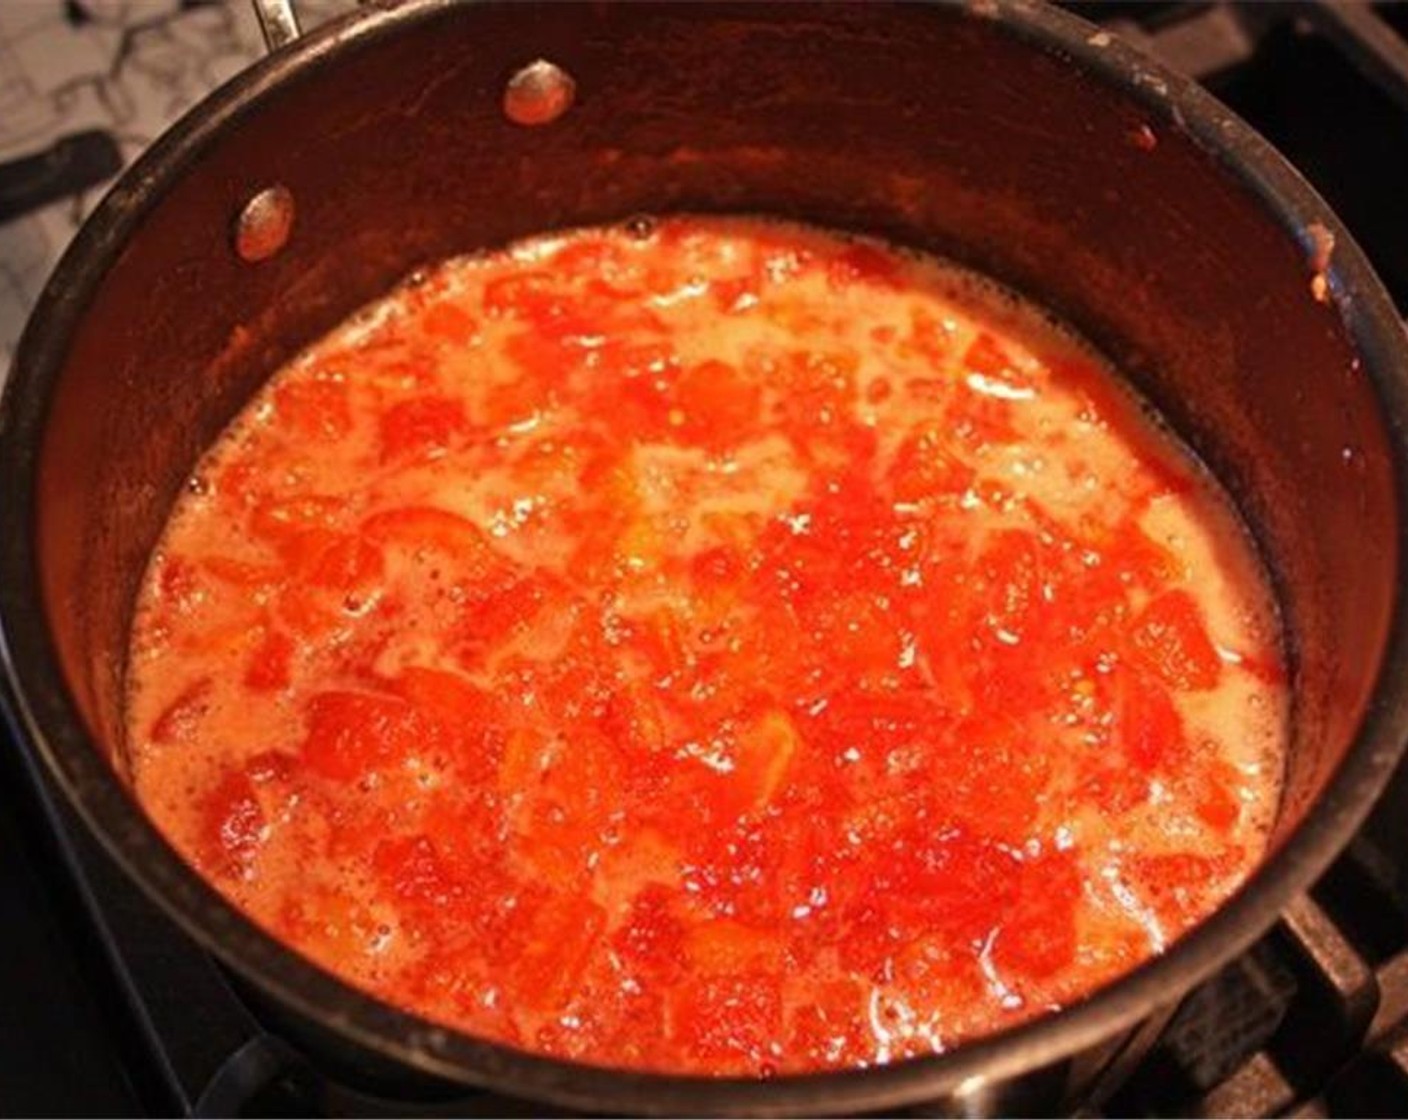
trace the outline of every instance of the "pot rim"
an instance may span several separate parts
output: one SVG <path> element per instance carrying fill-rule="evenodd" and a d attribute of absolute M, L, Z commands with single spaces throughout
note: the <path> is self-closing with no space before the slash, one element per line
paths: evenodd
<path fill-rule="evenodd" d="M 1174 1002 L 1265 933 L 1294 896 L 1307 889 L 1351 838 L 1389 777 L 1408 737 L 1408 604 L 1396 595 L 1381 665 L 1356 739 L 1328 786 L 1285 842 L 1221 908 L 1164 953 L 1075 1004 L 941 1054 L 865 1069 L 779 1076 L 768 1081 L 623 1071 L 548 1058 L 479 1039 L 392 1007 L 330 975 L 258 928 L 185 863 L 148 820 L 92 743 L 67 690 L 43 615 L 34 541 L 37 449 L 49 406 L 44 394 L 63 368 L 68 340 L 112 260 L 191 159 L 287 84 L 335 63 L 340 52 L 437 16 L 457 0 L 411 0 L 395 8 L 365 8 L 333 21 L 254 65 L 189 111 L 125 172 L 75 238 L 50 279 L 25 329 L 0 411 L 0 475 L 12 481 L 12 499 L 0 515 L 11 542 L 0 557 L 0 693 L 11 722 L 126 874 L 204 947 L 283 1005 L 379 1054 L 448 1081 L 524 1095 L 570 1107 L 656 1113 L 783 1115 L 816 1111 L 868 1112 L 953 1094 L 980 1109 L 986 1088 L 1103 1042 Z M 1331 304 L 1344 323 L 1378 396 L 1391 453 L 1399 523 L 1394 545 L 1398 589 L 1408 583 L 1408 341 L 1392 302 L 1353 239 L 1323 200 L 1269 144 L 1201 88 L 1087 22 L 1036 0 L 972 0 L 966 15 L 988 21 L 1033 49 L 1057 55 L 1141 105 L 1155 125 L 1182 131 L 1257 200 L 1310 257 L 1317 248 L 1309 229 L 1316 222 L 1335 237 L 1327 276 Z"/>

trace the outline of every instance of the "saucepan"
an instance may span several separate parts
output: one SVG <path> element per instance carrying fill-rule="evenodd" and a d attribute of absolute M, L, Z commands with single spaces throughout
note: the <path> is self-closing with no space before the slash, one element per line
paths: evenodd
<path fill-rule="evenodd" d="M 1402 593 L 1408 504 L 1408 341 L 1388 297 L 1344 227 L 1290 165 L 1208 94 L 1105 33 L 1057 9 L 1026 0 L 938 4 L 488 4 L 427 0 L 371 5 L 297 39 L 284 4 L 264 1 L 278 49 L 187 114 L 122 177 L 73 242 L 27 324 L 0 413 L 4 701 L 18 735 L 131 878 L 230 969 L 283 1035 L 350 1076 L 430 1097 L 479 1086 L 544 1103 L 600 1112 L 807 1114 L 921 1107 L 927 1112 L 1042 1111 L 1109 1087 L 1188 991 L 1264 933 L 1349 840 L 1391 771 L 1408 730 L 1408 617 Z M 1280 597 L 1291 660 L 1295 708 L 1284 795 L 1267 859 L 1243 889 L 1168 952 L 1073 1006 L 942 1054 L 868 1069 L 757 1081 L 652 1075 L 554 1061 L 467 1036 L 395 1009 L 334 979 L 245 920 L 173 852 L 130 796 L 121 725 L 126 639 L 141 571 L 178 489 L 199 454 L 279 364 L 419 265 L 541 231 L 673 211 L 768 213 L 868 233 L 955 259 L 999 278 L 1077 325 L 1110 356 L 1224 482 L 1253 531 Z"/>

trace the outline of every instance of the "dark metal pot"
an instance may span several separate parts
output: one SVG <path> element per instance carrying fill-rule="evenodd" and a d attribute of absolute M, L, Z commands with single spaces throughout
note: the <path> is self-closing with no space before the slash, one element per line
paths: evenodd
<path fill-rule="evenodd" d="M 130 876 L 261 995 L 289 1031 L 326 1058 L 418 1088 L 485 1085 L 519 1096 L 606 1112 L 847 1113 L 922 1104 L 932 1111 L 1042 1111 L 1116 1078 L 1123 1062 L 1196 983 L 1259 937 L 1348 841 L 1393 766 L 1408 728 L 1408 619 L 1401 594 L 1408 471 L 1408 344 L 1387 296 L 1330 210 L 1268 146 L 1200 90 L 1075 18 L 1020 0 L 951 6 L 474 5 L 418 0 L 364 11 L 277 52 L 191 112 L 125 175 L 79 235 L 49 284 L 25 333 L 0 415 L 4 548 L 0 569 L 6 702 L 19 733 Z M 628 1074 L 538 1058 L 434 1026 L 344 986 L 252 926 L 173 853 L 129 796 L 120 726 L 126 637 L 138 578 L 172 501 L 197 456 L 276 366 L 418 264 L 550 228 L 669 210 L 770 212 L 872 233 L 957 258 L 1036 296 L 1100 343 L 1224 480 L 1256 533 L 1280 594 L 1294 663 L 1294 740 L 1272 853 L 1244 890 L 1170 951 L 1076 1006 L 947 1054 L 877 1069 L 755 1082 Z M 510 123 L 501 106 L 508 77 L 539 56 L 557 63 L 577 79 L 576 105 L 542 128 Z M 289 190 L 297 218 L 284 248 L 256 264 L 236 254 L 231 225 L 251 196 L 277 182 Z"/>

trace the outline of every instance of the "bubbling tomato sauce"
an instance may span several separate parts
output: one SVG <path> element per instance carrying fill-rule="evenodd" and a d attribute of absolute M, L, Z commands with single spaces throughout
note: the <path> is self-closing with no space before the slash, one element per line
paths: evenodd
<path fill-rule="evenodd" d="M 290 947 L 380 998 L 485 1038 L 606 1066 L 754 1075 L 873 1064 L 936 1051 L 1066 1004 L 1163 949 L 1232 892 L 1262 854 L 1278 796 L 1288 705 L 1273 604 L 1250 543 L 1222 492 L 1088 348 L 994 286 L 938 262 L 807 228 L 759 220 L 679 218 L 542 238 L 428 270 L 364 311 L 280 371 L 200 463 L 149 566 L 132 637 L 128 729 L 138 795 L 170 840 L 229 898 Z"/>

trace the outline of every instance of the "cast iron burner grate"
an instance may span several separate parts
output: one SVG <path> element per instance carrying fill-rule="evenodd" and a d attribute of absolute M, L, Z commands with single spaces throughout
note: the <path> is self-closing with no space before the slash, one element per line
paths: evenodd
<path fill-rule="evenodd" d="M 542 1115 L 534 1106 L 477 1093 L 436 1103 L 386 1100 L 361 1094 L 316 1069 L 255 1019 L 228 974 L 132 888 L 53 794 L 33 761 L 17 750 L 0 752 L 0 851 L 19 856 L 0 863 L 0 990 L 7 992 L 0 1024 L 0 1099 L 6 1112 L 213 1115 Z M 1310 894 L 1290 906 L 1273 932 L 1187 998 L 1153 1047 L 1127 1057 L 1135 1070 L 1115 1096 L 1086 1104 L 1081 1116 L 1391 1116 L 1408 1114 L 1408 773 L 1404 767 L 1355 843 Z M 1408 239 L 1403 215 L 1408 179 L 1408 4 L 1280 3 L 1073 3 L 1066 6 L 1119 32 L 1202 81 L 1277 145 L 1326 196 L 1372 259 L 1402 308 L 1408 308 Z"/>

